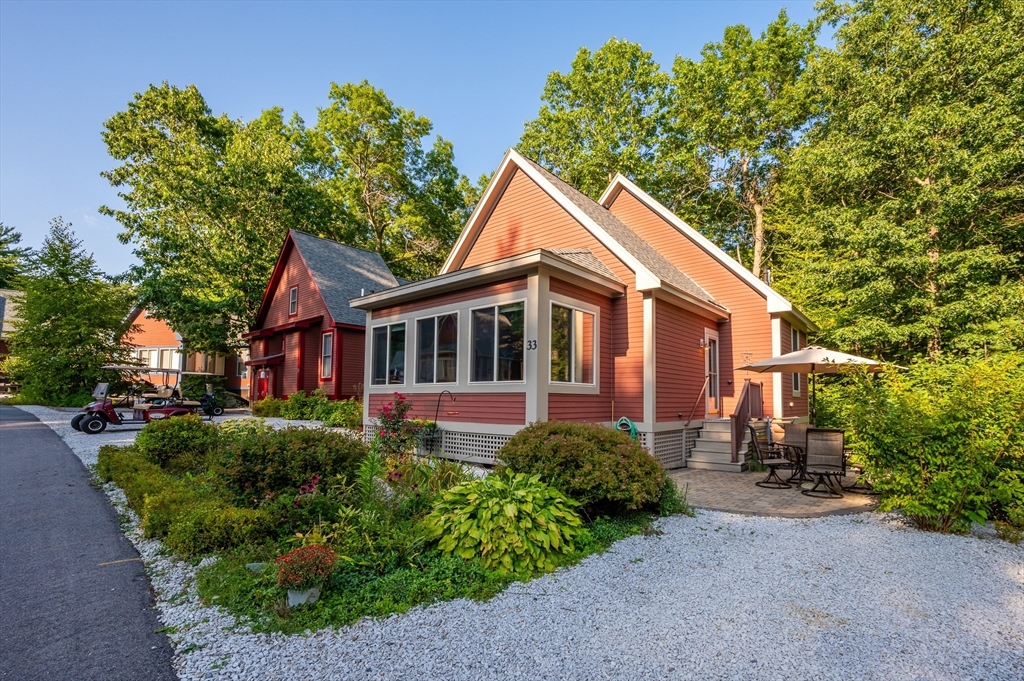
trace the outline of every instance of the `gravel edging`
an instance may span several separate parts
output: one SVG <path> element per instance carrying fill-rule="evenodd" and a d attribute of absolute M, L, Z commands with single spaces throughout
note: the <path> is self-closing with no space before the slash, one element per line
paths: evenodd
<path fill-rule="evenodd" d="M 124 520 L 125 533 L 141 554 L 157 595 L 162 621 L 174 629 L 175 667 L 181 679 L 663 679 L 938 679 L 1021 680 L 1024 672 L 1024 549 L 998 540 L 931 534 L 909 529 L 897 516 L 878 514 L 801 519 L 742 516 L 710 511 L 658 521 L 661 536 L 629 538 L 573 567 L 512 587 L 486 602 L 459 600 L 414 609 L 405 614 L 302 635 L 251 634 L 220 608 L 201 605 L 195 587 L 195 567 L 164 554 L 161 542 L 142 538 L 137 519 L 114 484 L 103 487 Z M 21 407 L 51 427 L 91 467 L 101 444 L 129 444 L 135 433 L 111 432 L 92 437 L 71 430 L 66 414 L 39 407 Z"/>

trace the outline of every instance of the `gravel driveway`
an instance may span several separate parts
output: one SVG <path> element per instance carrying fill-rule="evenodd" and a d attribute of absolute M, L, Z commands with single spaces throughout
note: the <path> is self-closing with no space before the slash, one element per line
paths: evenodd
<path fill-rule="evenodd" d="M 973 679 L 988 681 L 1024 679 L 1024 549 L 1001 541 L 924 533 L 903 526 L 897 517 L 872 514 L 797 520 L 701 512 L 695 518 L 677 517 L 660 521 L 661 536 L 630 538 L 572 568 L 512 588 L 487 602 L 455 601 L 418 609 L 403 615 L 300 636 L 254 635 L 234 626 L 230 615 L 198 604 L 191 567 L 159 554 L 160 544 L 128 531 L 146 562 L 165 622 L 177 629 L 175 665 L 182 679 L 453 679 Z M 26 409 L 53 427 L 86 462 L 94 461 L 99 444 L 133 437 L 125 434 L 82 435 L 69 430 L 66 414 L 33 407 Z M 108 485 L 114 503 L 124 497 Z"/>

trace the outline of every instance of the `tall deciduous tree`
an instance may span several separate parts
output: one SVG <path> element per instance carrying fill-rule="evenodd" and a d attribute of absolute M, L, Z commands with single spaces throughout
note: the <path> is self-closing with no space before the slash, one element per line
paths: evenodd
<path fill-rule="evenodd" d="M 364 81 L 358 84 L 332 84 L 329 95 L 330 105 L 319 110 L 317 125 L 310 130 L 310 147 L 318 163 L 319 185 L 325 188 L 346 219 L 342 239 L 347 243 L 379 252 L 398 277 L 418 278 L 436 274 L 468 215 L 465 192 L 467 185 L 455 166 L 452 145 L 438 135 L 429 149 L 425 149 L 424 140 L 433 130 L 429 119 L 396 105 L 384 92 Z"/>
<path fill-rule="evenodd" d="M 17 281 L 25 296 L 19 301 L 18 318 L 10 337 L 11 354 L 5 361 L 5 371 L 21 386 L 27 400 L 56 405 L 82 404 L 102 374 L 101 367 L 107 363 L 124 363 L 130 360 L 129 349 L 120 342 L 134 299 L 134 293 L 127 285 L 110 283 L 96 267 L 94 260 L 60 217 L 52 220 L 49 234 L 40 250 L 30 258 L 26 273 Z"/>
<path fill-rule="evenodd" d="M 770 227 L 766 214 L 771 210 L 782 169 L 812 111 L 812 100 L 801 78 L 814 48 L 816 24 L 801 26 L 790 22 L 784 9 L 756 40 L 744 25 L 727 27 L 722 42 L 705 45 L 699 62 L 677 56 L 673 68 L 668 131 L 659 163 L 664 167 L 661 194 L 673 209 L 690 218 L 721 245 L 728 247 L 740 246 L 752 253 L 751 271 L 761 277 Z"/>
<path fill-rule="evenodd" d="M 139 285 L 140 302 L 157 317 L 165 319 L 186 338 L 191 350 L 224 350 L 253 322 L 283 237 L 291 227 L 324 236 L 338 236 L 335 217 L 325 196 L 304 176 L 304 130 L 300 119 L 286 125 L 280 109 L 271 109 L 247 124 L 214 115 L 194 85 L 181 90 L 165 83 L 135 96 L 126 109 L 106 121 L 103 136 L 109 153 L 122 164 L 102 175 L 120 189 L 125 208 L 102 207 L 100 212 L 114 217 L 125 227 L 119 238 L 133 244 L 140 263 L 130 274 Z"/>
<path fill-rule="evenodd" d="M 30 248 L 17 246 L 21 241 L 22 235 L 13 228 L 0 223 L 0 288 L 7 289 L 13 287 L 18 276 L 22 271 L 31 252 Z"/>
<path fill-rule="evenodd" d="M 619 172 L 658 194 L 659 184 L 658 154 L 665 114 L 665 95 L 669 79 L 652 57 L 637 44 L 613 38 L 595 52 L 580 48 L 568 73 L 552 72 L 548 77 L 542 97 L 543 105 L 536 119 L 527 123 L 520 142 L 520 150 L 594 198 L 602 193 L 615 173 Z"/>
<path fill-rule="evenodd" d="M 946 351 L 963 352 L 1019 335 L 1024 299 L 1024 57 L 1019 44 L 1024 31 L 1024 3 L 989 0 L 966 3 L 953 0 L 875 0 L 851 4 L 823 3 L 823 17 L 838 25 L 836 51 L 824 53 L 809 73 L 823 97 L 826 113 L 797 153 L 787 183 L 788 205 L 799 228 L 783 286 L 821 321 L 825 340 L 851 350 L 898 360 Z"/>

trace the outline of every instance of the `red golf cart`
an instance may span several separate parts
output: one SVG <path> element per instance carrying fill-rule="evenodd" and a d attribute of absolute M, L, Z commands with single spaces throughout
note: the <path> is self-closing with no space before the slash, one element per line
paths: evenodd
<path fill-rule="evenodd" d="M 188 375 L 200 375 L 207 376 L 212 374 L 197 372 L 186 372 L 170 369 L 155 369 L 133 366 L 104 366 L 105 370 L 115 371 L 120 374 L 149 375 L 159 373 L 163 375 L 163 383 L 151 389 L 143 388 L 133 384 L 127 388 L 124 395 L 116 398 L 109 396 L 110 383 L 100 382 L 93 393 L 94 401 L 83 408 L 83 413 L 75 416 L 71 422 L 73 428 L 87 434 L 96 434 L 104 431 L 108 425 L 144 425 L 150 421 L 201 412 L 210 417 L 223 414 L 223 408 L 217 404 L 211 385 L 207 383 L 207 392 L 197 400 L 185 399 L 180 390 L 182 378 Z M 170 384 L 170 375 L 177 377 L 174 385 Z"/>

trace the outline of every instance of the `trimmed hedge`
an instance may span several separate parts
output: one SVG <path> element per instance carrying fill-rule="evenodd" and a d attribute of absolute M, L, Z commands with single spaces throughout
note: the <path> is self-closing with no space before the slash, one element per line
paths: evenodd
<path fill-rule="evenodd" d="M 556 421 L 547 421 L 533 424 L 519 431 L 496 455 L 503 466 L 517 472 L 540 476 L 548 484 L 581 503 L 588 512 L 620 514 L 628 511 L 644 509 L 656 510 L 663 492 L 666 476 L 659 462 L 626 434 L 597 424 Z"/>
<path fill-rule="evenodd" d="M 164 468 L 177 472 L 195 472 L 208 468 L 209 457 L 216 451 L 219 439 L 218 426 L 203 420 L 197 413 L 184 416 L 150 421 L 140 432 L 135 441 L 135 448 L 148 459 Z"/>

